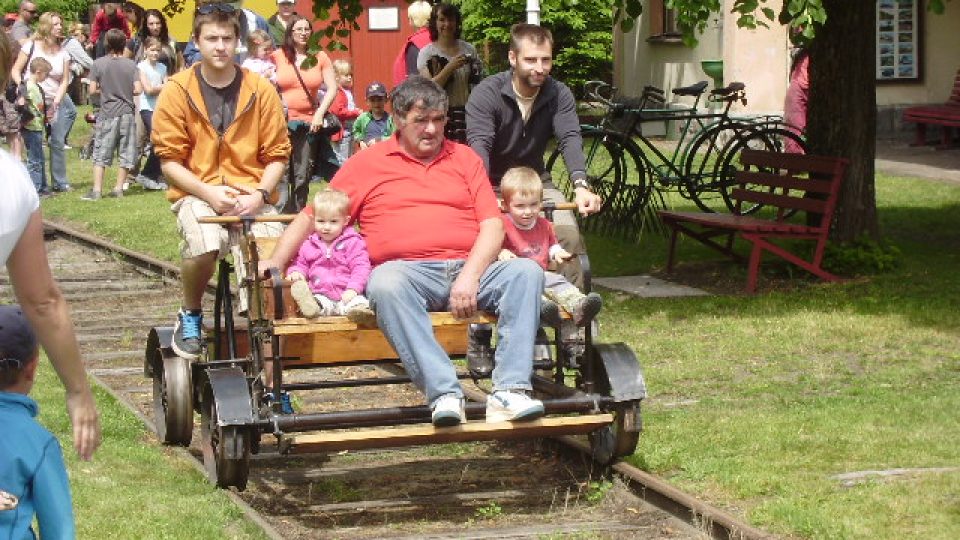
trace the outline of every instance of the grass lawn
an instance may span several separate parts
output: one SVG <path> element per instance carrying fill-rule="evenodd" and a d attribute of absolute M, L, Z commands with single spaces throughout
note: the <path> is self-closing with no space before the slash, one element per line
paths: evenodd
<path fill-rule="evenodd" d="M 221 538 L 226 539 L 259 539 L 267 537 L 221 491 L 213 487 L 191 464 L 168 448 L 159 446 L 133 414 L 100 388 L 94 389 L 102 424 L 103 442 L 92 462 L 79 462 L 73 449 L 69 422 L 64 405 L 63 389 L 48 362 L 42 362 L 40 378 L 32 393 L 41 408 L 40 421 L 61 440 L 70 476 L 78 538 L 101 539 Z"/>
<path fill-rule="evenodd" d="M 877 192 L 884 236 L 902 251 L 901 265 L 889 273 L 825 285 L 767 258 L 759 296 L 747 297 L 736 294 L 670 299 L 637 299 L 609 293 L 601 320 L 603 341 L 624 341 L 634 348 L 644 366 L 651 395 L 645 410 L 646 431 L 632 461 L 780 536 L 804 538 L 960 538 L 960 385 L 960 281 L 956 277 L 960 254 L 960 187 L 919 179 L 878 177 Z M 121 523 L 130 510 L 115 506 L 117 497 L 97 489 L 101 483 L 125 490 L 146 463 L 179 469 L 175 483 L 160 480 L 148 500 L 164 497 L 144 538 L 165 526 L 181 526 L 183 490 L 196 495 L 185 504 L 198 515 L 222 517 L 217 533 L 231 535 L 229 513 L 195 472 L 173 459 L 159 459 L 164 450 L 142 445 L 143 428 L 104 398 L 105 416 L 122 441 L 106 444 L 93 466 L 110 474 L 77 474 L 90 465 L 72 463 L 80 525 L 94 531 L 104 523 Z M 65 220 L 119 243 L 173 261 L 177 261 L 175 222 L 160 194 L 151 193 L 88 204 L 78 200 L 89 184 L 89 162 L 71 161 L 71 178 L 77 192 L 43 201 L 46 216 Z M 665 239 L 648 232 L 639 244 L 595 237 L 589 238 L 595 275 L 620 275 L 661 271 L 665 258 Z M 679 252 L 680 276 L 708 288 L 739 290 L 745 278 L 745 268 L 723 262 L 693 242 L 684 241 Z M 850 485 L 832 477 L 845 472 L 916 468 L 914 475 L 870 476 Z M 142 495 L 135 486 L 124 493 L 140 507 Z M 942 473 L 921 469 L 953 468 Z"/>

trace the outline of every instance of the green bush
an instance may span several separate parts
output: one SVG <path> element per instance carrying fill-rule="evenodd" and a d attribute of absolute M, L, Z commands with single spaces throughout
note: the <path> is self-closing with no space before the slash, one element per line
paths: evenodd
<path fill-rule="evenodd" d="M 845 276 L 869 275 L 888 272 L 900 266 L 902 253 L 898 247 L 884 240 L 879 241 L 863 238 L 850 243 L 829 243 L 825 250 L 823 265 L 828 271 Z"/>
<path fill-rule="evenodd" d="M 89 4 L 87 0 L 34 0 L 39 14 L 51 11 L 55 11 L 59 13 L 68 21 L 74 21 L 78 19 L 81 14 L 86 12 Z M 20 0 L 0 0 L 0 7 L 2 7 L 4 13 L 18 13 Z M 69 30 L 65 28 L 65 33 Z"/>

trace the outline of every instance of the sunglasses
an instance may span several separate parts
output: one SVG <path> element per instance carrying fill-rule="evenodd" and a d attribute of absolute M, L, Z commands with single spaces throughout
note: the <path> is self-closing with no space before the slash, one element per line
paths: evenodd
<path fill-rule="evenodd" d="M 237 10 L 232 4 L 216 3 L 210 3 L 200 6 L 197 10 L 197 14 L 202 15 L 207 15 L 216 12 L 231 14 Z"/>

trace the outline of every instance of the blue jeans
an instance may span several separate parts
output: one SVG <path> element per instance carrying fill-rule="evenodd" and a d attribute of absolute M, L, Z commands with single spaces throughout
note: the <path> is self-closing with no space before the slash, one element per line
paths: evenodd
<path fill-rule="evenodd" d="M 341 167 L 352 154 L 353 140 L 352 132 L 349 130 L 345 130 L 341 140 L 332 144 L 336 145 L 335 152 L 340 165 Z"/>
<path fill-rule="evenodd" d="M 46 192 L 48 188 L 45 175 L 45 156 L 43 148 L 43 139 L 44 135 L 43 131 L 34 131 L 22 129 L 21 133 L 27 153 L 27 169 L 34 186 L 38 192 Z"/>
<path fill-rule="evenodd" d="M 69 182 L 67 177 L 65 149 L 66 137 L 71 130 L 77 116 L 77 112 L 73 102 L 69 95 L 64 95 L 51 126 L 51 132 L 49 140 L 52 184 L 55 189 L 65 189 L 69 187 Z"/>
<path fill-rule="evenodd" d="M 448 302 L 451 287 L 463 266 L 463 260 L 444 261 L 393 261 L 382 264 L 373 270 L 366 289 L 368 298 L 377 315 L 378 324 L 400 358 L 408 374 L 432 405 L 439 397 L 450 394 L 462 397 L 462 391 L 453 366 L 443 348 L 436 340 L 428 312 L 449 310 Z M 477 308 L 498 314 L 498 343 L 495 356 L 496 366 L 492 374 L 494 390 L 530 389 L 533 366 L 534 337 L 539 324 L 539 312 L 544 280 L 543 270 L 531 259 L 520 258 L 492 263 L 481 276 Z"/>

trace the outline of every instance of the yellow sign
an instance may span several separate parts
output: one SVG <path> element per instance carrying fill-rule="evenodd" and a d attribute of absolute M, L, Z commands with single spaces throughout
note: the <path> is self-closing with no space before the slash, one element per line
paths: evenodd
<path fill-rule="evenodd" d="M 171 37 L 180 42 L 189 41 L 192 28 L 193 16 L 196 7 L 195 0 L 186 0 L 183 4 L 183 11 L 171 17 L 165 14 Z M 267 19 L 277 12 L 276 0 L 246 0 L 241 3 L 244 8 L 251 10 Z M 167 0 L 137 0 L 133 2 L 145 9 L 157 9 L 163 12 L 163 8 L 168 4 Z"/>

